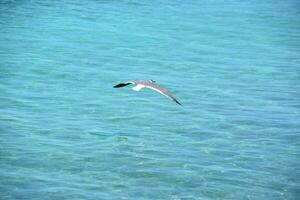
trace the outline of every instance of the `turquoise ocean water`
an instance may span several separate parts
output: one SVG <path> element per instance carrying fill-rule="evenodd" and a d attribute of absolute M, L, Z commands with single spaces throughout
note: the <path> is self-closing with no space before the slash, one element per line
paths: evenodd
<path fill-rule="evenodd" d="M 171 0 L 160 1 L 128 0 L 117 1 L 91 0 L 39 1 L 35 0 L 11 1 L 1 0 L 0 8 L 0 199 L 6 200 L 15 199 L 53 200 L 72 199 L 139 199 L 208 200 L 217 199 L 244 200 L 299 199 L 300 191 L 300 45 L 300 3 L 296 0 L 277 1 L 239 0 L 218 1 L 214 0 L 185 1 Z M 114 84 L 132 79 L 153 79 L 171 90 L 181 103 L 183 107 L 150 90 L 135 92 L 129 88 L 113 89 Z"/>

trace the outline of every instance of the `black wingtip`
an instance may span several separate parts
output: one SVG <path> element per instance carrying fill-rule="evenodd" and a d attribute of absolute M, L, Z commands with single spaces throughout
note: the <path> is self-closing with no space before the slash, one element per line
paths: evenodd
<path fill-rule="evenodd" d="M 117 88 L 118 88 L 126 86 L 132 83 L 121 83 L 119 84 L 118 84 L 112 87 Z"/>
<path fill-rule="evenodd" d="M 178 105 L 183 106 L 181 103 L 179 103 L 176 99 L 174 100 Z"/>

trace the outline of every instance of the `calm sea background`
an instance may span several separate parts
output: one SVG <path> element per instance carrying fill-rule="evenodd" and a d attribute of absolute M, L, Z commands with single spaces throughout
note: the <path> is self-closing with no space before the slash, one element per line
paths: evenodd
<path fill-rule="evenodd" d="M 81 1 L 77 0 L 19 0 L 14 1 L 0 0 L 0 200 L 18 199 L 35 200 L 90 199 L 134 199 L 211 200 L 215 199 L 246 200 L 295 200 L 300 198 L 300 17 L 300 2 L 296 0 L 268 0 L 264 1 L 254 0 L 245 1 L 237 0 L 218 1 L 214 0 L 185 1 L 171 0 L 124 0 L 120 1 L 96 0 Z M 184 107 L 179 106 L 165 97 L 147 89 L 136 93 L 129 88 L 113 89 L 112 85 L 132 79 L 153 79 L 173 92 Z"/>

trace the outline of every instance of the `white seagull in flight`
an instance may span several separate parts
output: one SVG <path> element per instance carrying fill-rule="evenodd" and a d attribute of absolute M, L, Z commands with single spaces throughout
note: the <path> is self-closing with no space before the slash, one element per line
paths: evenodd
<path fill-rule="evenodd" d="M 155 81 L 151 80 L 134 80 L 130 81 L 124 82 L 114 86 L 114 88 L 117 88 L 124 87 L 131 84 L 137 84 L 136 86 L 132 88 L 134 91 L 138 91 L 145 87 L 153 90 L 160 93 L 161 94 L 169 98 L 174 101 L 178 104 L 181 105 L 175 97 L 167 90 L 159 85 L 156 84 Z"/>

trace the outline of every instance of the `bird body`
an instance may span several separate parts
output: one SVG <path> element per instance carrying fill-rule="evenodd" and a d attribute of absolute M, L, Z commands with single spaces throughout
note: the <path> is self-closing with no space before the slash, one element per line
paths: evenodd
<path fill-rule="evenodd" d="M 134 91 L 139 91 L 145 87 L 145 86 L 141 84 L 137 84 L 136 86 L 132 88 Z"/>
<path fill-rule="evenodd" d="M 151 80 L 133 80 L 131 81 L 125 82 L 115 85 L 114 88 L 117 88 L 124 87 L 131 84 L 136 84 L 136 86 L 132 88 L 135 91 L 139 91 L 145 87 L 153 90 L 169 98 L 174 101 L 178 104 L 181 105 L 178 101 L 168 90 L 161 86 L 155 83 L 155 81 Z"/>

